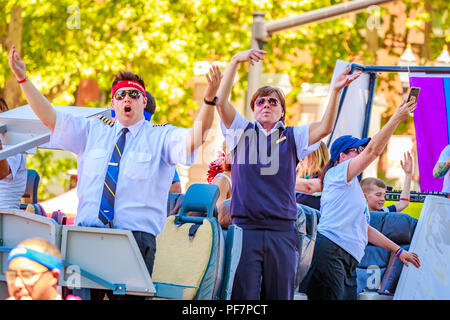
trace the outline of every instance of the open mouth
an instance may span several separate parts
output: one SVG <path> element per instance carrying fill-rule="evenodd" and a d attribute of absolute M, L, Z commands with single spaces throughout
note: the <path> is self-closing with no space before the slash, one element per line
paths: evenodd
<path fill-rule="evenodd" d="M 127 113 L 131 112 L 131 107 L 127 106 L 124 108 L 125 113 Z"/>

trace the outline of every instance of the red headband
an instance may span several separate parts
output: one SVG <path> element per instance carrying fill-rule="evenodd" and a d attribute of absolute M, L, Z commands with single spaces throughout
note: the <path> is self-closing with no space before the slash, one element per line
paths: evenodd
<path fill-rule="evenodd" d="M 139 83 L 135 81 L 127 80 L 123 80 L 125 81 L 120 81 L 113 86 L 112 91 L 112 96 L 114 96 L 115 92 L 120 89 L 126 87 L 132 87 L 138 89 L 145 97 L 145 88 Z"/>

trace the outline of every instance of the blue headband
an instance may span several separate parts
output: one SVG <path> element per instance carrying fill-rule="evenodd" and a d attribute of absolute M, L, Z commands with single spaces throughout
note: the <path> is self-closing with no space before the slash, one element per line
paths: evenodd
<path fill-rule="evenodd" d="M 24 257 L 29 259 L 35 261 L 51 270 L 56 269 L 61 270 L 63 265 L 62 260 L 55 256 L 49 253 L 37 251 L 35 250 L 23 247 L 16 247 L 9 252 L 8 259 L 8 265 L 11 260 L 17 257 Z"/>

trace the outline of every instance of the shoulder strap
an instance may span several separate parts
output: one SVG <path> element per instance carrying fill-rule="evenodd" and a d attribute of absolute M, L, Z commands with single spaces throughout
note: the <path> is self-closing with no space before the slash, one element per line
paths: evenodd
<path fill-rule="evenodd" d="M 106 116 L 102 116 L 97 119 L 104 121 L 103 122 L 111 127 L 113 126 L 114 122 L 115 121 L 113 121 L 107 117 Z"/>

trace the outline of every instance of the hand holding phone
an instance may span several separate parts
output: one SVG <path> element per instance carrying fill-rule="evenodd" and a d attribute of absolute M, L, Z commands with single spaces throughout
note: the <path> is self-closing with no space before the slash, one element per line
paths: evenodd
<path fill-rule="evenodd" d="M 417 102 L 418 96 L 420 92 L 420 87 L 411 87 L 409 93 L 407 100 L 407 102 L 408 102 L 412 101 L 413 97 L 416 99 L 414 101 Z"/>

